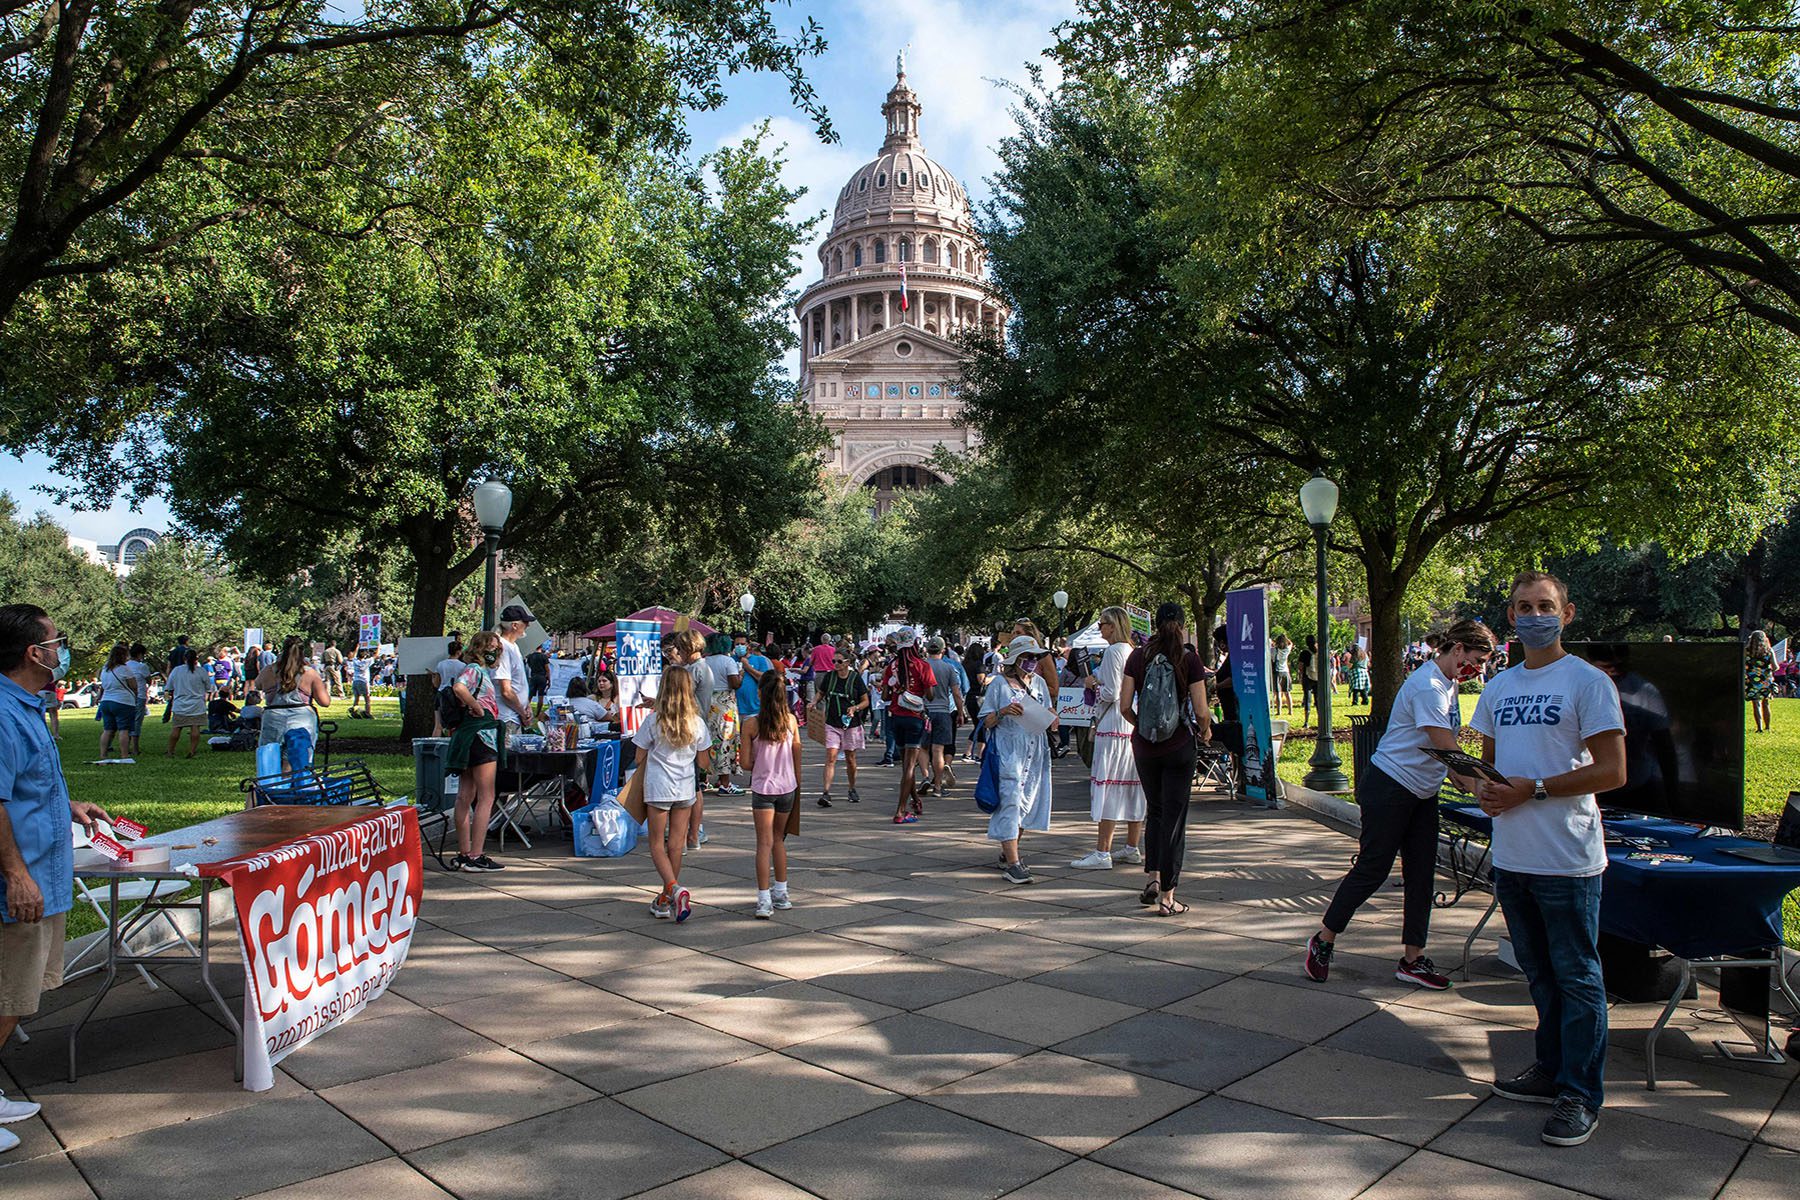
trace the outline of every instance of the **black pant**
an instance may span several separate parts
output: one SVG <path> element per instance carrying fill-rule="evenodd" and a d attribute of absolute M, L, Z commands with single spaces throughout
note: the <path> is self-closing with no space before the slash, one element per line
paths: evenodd
<path fill-rule="evenodd" d="M 1192 738 L 1180 750 L 1150 757 L 1133 747 L 1140 782 L 1147 800 L 1143 846 L 1146 873 L 1158 876 L 1161 890 L 1168 891 L 1178 886 L 1185 853 L 1185 832 L 1197 750 Z"/>
<path fill-rule="evenodd" d="M 1355 911 L 1389 879 L 1396 853 L 1401 857 L 1404 887 L 1402 944 L 1423 947 L 1426 943 L 1434 896 L 1438 827 L 1438 795 L 1419 798 L 1373 765 L 1357 777 L 1356 792 L 1361 815 L 1360 848 L 1355 864 L 1343 879 L 1322 921 L 1326 928 L 1341 935 Z"/>

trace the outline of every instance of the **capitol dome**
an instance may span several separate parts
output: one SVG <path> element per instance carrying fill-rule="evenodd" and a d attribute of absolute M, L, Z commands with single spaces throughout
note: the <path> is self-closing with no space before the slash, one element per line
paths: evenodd
<path fill-rule="evenodd" d="M 984 280 L 985 250 L 974 227 L 968 195 L 955 175 L 925 152 L 920 138 L 920 100 L 907 83 L 902 58 L 894 85 L 881 107 L 886 133 L 878 154 L 849 176 L 837 196 L 831 228 L 818 253 L 823 276 L 804 290 L 794 308 L 801 327 L 802 394 L 833 434 L 832 469 L 854 483 L 874 488 L 880 507 L 900 491 L 938 482 L 928 462 L 938 445 L 965 452 L 975 445 L 974 433 L 961 424 L 961 377 L 969 336 L 1004 341 L 1008 310 Z"/>

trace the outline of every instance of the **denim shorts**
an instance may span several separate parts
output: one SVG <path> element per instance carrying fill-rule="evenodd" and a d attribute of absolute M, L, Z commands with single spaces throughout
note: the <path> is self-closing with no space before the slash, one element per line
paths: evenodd
<path fill-rule="evenodd" d="M 925 743 L 926 731 L 926 721 L 922 715 L 905 713 L 891 709 L 889 718 L 892 737 L 897 746 L 903 749 L 922 747 Z"/>
<path fill-rule="evenodd" d="M 932 746 L 953 747 L 956 743 L 956 730 L 952 712 L 930 712 L 930 726 L 927 731 L 926 744 Z"/>
<path fill-rule="evenodd" d="M 113 701 L 102 701 L 98 706 L 98 716 L 104 731 L 127 733 L 132 732 L 136 724 L 137 710 L 136 705 Z"/>

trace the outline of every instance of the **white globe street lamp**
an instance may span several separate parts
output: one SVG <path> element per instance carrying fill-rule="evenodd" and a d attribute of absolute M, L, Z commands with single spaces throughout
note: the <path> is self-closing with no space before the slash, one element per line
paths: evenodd
<path fill-rule="evenodd" d="M 505 483 L 497 479 L 490 479 L 478 485 L 473 491 L 473 506 L 478 524 L 483 531 L 486 545 L 486 566 L 483 613 L 483 629 L 494 629 L 497 600 L 497 564 L 500 539 L 512 505 L 513 493 Z"/>
<path fill-rule="evenodd" d="M 1331 697 L 1332 674 L 1327 597 L 1327 531 L 1336 514 L 1340 489 L 1319 470 L 1300 487 L 1299 500 L 1304 517 L 1314 531 L 1316 544 L 1317 644 L 1313 664 L 1317 677 L 1315 693 L 1319 714 L 1317 738 L 1303 786 L 1317 791 L 1330 793 L 1348 791 L 1349 781 L 1341 769 L 1341 760 L 1335 750 L 1332 730 Z"/>

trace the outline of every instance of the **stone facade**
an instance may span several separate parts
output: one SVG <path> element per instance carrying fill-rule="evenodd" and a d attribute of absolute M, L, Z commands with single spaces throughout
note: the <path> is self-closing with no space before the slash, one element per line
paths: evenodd
<path fill-rule="evenodd" d="M 795 308 L 802 334 L 802 393 L 808 405 L 825 420 L 833 439 L 828 469 L 856 486 L 873 486 L 883 507 L 896 492 L 940 482 L 924 465 L 939 444 L 961 451 L 974 445 L 974 433 L 959 426 L 962 352 L 957 339 L 973 331 L 1003 338 L 1007 312 L 984 283 L 985 251 L 974 230 L 967 194 L 955 176 L 923 152 L 918 133 L 921 105 L 906 81 L 903 63 L 882 107 L 887 133 L 879 155 L 854 173 L 840 191 L 830 232 L 819 253 L 823 277 L 804 291 Z"/>

